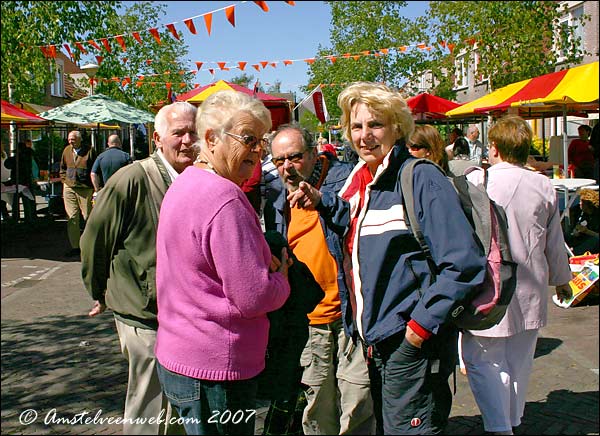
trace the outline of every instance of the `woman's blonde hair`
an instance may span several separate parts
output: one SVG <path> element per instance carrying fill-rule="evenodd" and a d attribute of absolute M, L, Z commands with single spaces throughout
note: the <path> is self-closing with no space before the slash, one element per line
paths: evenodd
<path fill-rule="evenodd" d="M 358 103 L 365 103 L 374 114 L 384 117 L 385 121 L 389 123 L 393 126 L 396 139 L 402 138 L 405 142 L 414 130 L 414 122 L 412 114 L 405 101 L 399 93 L 393 90 L 384 84 L 371 82 L 355 82 L 344 89 L 338 96 L 337 103 L 342 111 L 341 124 L 344 137 L 352 143 L 350 117 L 352 108 Z"/>
<path fill-rule="evenodd" d="M 598 209 L 600 205 L 599 204 L 599 192 L 596 190 L 586 189 L 582 189 L 579 194 L 581 202 L 589 202 L 594 208 Z"/>

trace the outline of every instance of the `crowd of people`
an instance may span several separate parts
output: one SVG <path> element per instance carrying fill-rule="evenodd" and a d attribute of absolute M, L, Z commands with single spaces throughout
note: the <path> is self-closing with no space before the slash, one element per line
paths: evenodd
<path fill-rule="evenodd" d="M 157 111 L 153 136 L 155 151 L 147 158 L 133 162 L 117 135 L 108 136 L 107 150 L 97 156 L 77 130 L 69 132 L 60 167 L 71 254 L 81 255 L 82 280 L 94 303 L 88 314 L 94 318 L 110 308 L 128 370 L 123 434 L 254 434 L 257 400 L 261 397 L 261 374 L 276 348 L 272 346 L 275 312 L 289 316 L 291 303 L 306 310 L 300 346 L 289 363 L 292 390 L 284 399 L 272 397 L 265 434 L 441 434 L 448 422 L 453 397 L 449 379 L 460 362 L 482 416 L 486 432 L 510 435 L 521 424 L 538 332 L 547 323 L 547 286 L 554 286 L 559 300 L 568 297 L 570 273 L 566 242 L 578 252 L 598 244 L 598 191 L 581 192 L 581 215 L 571 233 L 563 235 L 557 197 L 549 178 L 527 168 L 533 132 L 525 120 L 512 114 L 494 121 L 483 145 L 477 124 L 453 130 L 447 142 L 433 125 L 417 124 L 401 93 L 381 83 L 354 82 L 338 95 L 341 129 L 352 150 L 352 158 L 295 123 L 273 126 L 269 111 L 259 99 L 233 91 L 217 91 L 198 108 L 186 102 L 174 102 Z M 488 330 L 459 330 L 452 321 L 453 311 L 485 283 L 487 259 L 449 178 L 464 175 L 474 184 L 485 184 L 488 196 L 506 211 L 512 257 L 517 264 L 516 289 L 503 320 Z M 404 166 L 415 158 L 427 159 L 438 165 L 417 165 L 414 169 L 412 193 L 416 218 L 430 251 L 425 254 L 411 231 L 400 175 Z M 320 302 L 298 301 L 307 282 L 321 289 Z M 572 147 L 577 174 L 588 174 L 589 164 L 578 161 L 580 142 Z M 268 234 L 281 236 L 285 246 L 274 251 Z M 32 160 L 23 149 L 20 163 L 30 175 Z M 244 188 L 255 178 L 261 189 L 250 191 Z M 585 128 L 580 141 L 588 141 Z"/>

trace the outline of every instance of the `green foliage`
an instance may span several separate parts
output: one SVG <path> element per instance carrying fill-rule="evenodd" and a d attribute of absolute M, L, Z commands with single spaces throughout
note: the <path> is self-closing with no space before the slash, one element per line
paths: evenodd
<path fill-rule="evenodd" d="M 1 6 L 2 25 L 1 40 L 1 94 L 3 99 L 8 99 L 8 82 L 14 86 L 14 97 L 16 101 L 27 101 L 37 103 L 43 103 L 44 88 L 54 81 L 55 63 L 45 57 L 39 47 L 54 43 L 60 51 L 64 42 L 81 41 L 107 35 L 107 25 L 117 18 L 117 8 L 120 2 L 114 1 L 91 2 L 69 1 L 2 1 Z"/>
<path fill-rule="evenodd" d="M 493 2 L 483 1 L 431 1 L 426 16 L 420 19 L 421 26 L 430 30 L 430 40 L 455 44 L 453 54 L 449 56 L 447 50 L 438 45 L 437 49 L 432 51 L 432 69 L 437 79 L 441 81 L 439 88 L 445 91 L 452 88 L 455 78 L 454 74 L 446 75 L 445 71 L 454 71 L 455 59 L 463 51 L 470 62 L 477 55 L 479 59 L 476 76 L 480 78 L 489 78 L 491 90 L 516 82 L 554 71 L 557 61 L 554 45 L 558 43 L 566 57 L 566 62 L 574 62 L 583 54 L 576 48 L 578 40 L 574 36 L 574 27 L 564 28 L 560 38 L 555 38 L 555 30 L 558 20 L 564 11 L 558 10 L 556 1 L 497 1 Z"/>
<path fill-rule="evenodd" d="M 230 79 L 229 82 L 248 88 L 250 88 L 254 85 L 255 81 L 255 77 L 252 75 L 245 73 L 243 73 Z"/>
<path fill-rule="evenodd" d="M 320 122 L 315 115 L 308 111 L 304 111 L 300 117 L 298 122 L 301 126 L 314 133 L 318 131 Z"/>

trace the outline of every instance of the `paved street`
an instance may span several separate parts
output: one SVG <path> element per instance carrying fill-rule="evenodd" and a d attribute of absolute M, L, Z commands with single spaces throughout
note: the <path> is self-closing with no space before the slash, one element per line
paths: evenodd
<path fill-rule="evenodd" d="M 108 418 L 121 418 L 127 377 L 127 366 L 120 352 L 112 315 L 107 312 L 92 320 L 85 315 L 93 303 L 81 284 L 79 260 L 62 257 L 68 249 L 65 221 L 50 221 L 46 219 L 32 228 L 2 222 L 1 299 L 1 434 L 122 434 L 122 426 L 108 423 Z M 564 310 L 549 303 L 550 325 L 541 331 L 523 423 L 516 433 L 530 435 L 599 434 L 599 382 L 598 299 L 589 298 L 585 305 Z M 456 435 L 482 434 L 483 430 L 480 416 L 465 377 L 456 372 L 456 392 L 447 434 Z M 67 420 L 79 417 L 79 421 L 70 425 Z M 261 433 L 261 419 L 257 423 L 257 434 Z M 264 407 L 258 417 L 264 419 Z"/>

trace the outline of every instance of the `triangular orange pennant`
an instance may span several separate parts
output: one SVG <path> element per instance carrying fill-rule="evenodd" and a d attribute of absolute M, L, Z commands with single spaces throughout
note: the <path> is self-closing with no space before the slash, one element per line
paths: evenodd
<path fill-rule="evenodd" d="M 98 56 L 95 56 L 98 66 L 100 66 L 102 64 L 104 57 L 102 56 L 96 55 Z"/>
<path fill-rule="evenodd" d="M 209 73 L 214 76 L 214 69 L 208 69 Z"/>
<path fill-rule="evenodd" d="M 101 50 L 101 47 L 93 40 L 88 40 L 88 43 L 91 45 L 99 51 Z"/>
<path fill-rule="evenodd" d="M 447 46 L 451 54 L 452 52 L 453 54 L 454 49 L 456 45 L 453 43 L 447 43 Z"/>
<path fill-rule="evenodd" d="M 258 71 L 260 71 L 260 65 L 256 64 L 252 64 L 252 67 L 256 69 Z"/>
<path fill-rule="evenodd" d="M 443 41 L 439 42 L 439 45 L 444 48 L 446 48 L 446 41 Z"/>
<path fill-rule="evenodd" d="M 337 58 L 336 56 L 331 55 L 329 56 L 326 57 L 332 62 L 330 63 L 334 64 L 336 62 Z"/>
<path fill-rule="evenodd" d="M 370 55 L 371 51 L 370 50 L 367 50 L 360 52 L 364 54 L 363 55 L 367 56 Z"/>
<path fill-rule="evenodd" d="M 381 53 L 377 52 L 373 52 L 373 56 L 376 57 L 382 56 L 381 55 Z"/>
<path fill-rule="evenodd" d="M 41 46 L 39 47 L 42 52 L 47 59 L 49 56 L 49 51 L 48 47 L 44 46 Z"/>
<path fill-rule="evenodd" d="M 426 45 L 427 44 L 422 43 L 421 44 L 417 44 L 417 48 L 421 49 L 425 49 Z"/>
<path fill-rule="evenodd" d="M 48 45 L 49 53 L 50 57 L 55 58 L 56 58 L 57 54 L 56 46 L 54 45 L 50 45 L 49 47 Z"/>
<path fill-rule="evenodd" d="M 184 22 L 192 34 L 196 35 L 197 33 L 193 20 L 190 18 L 185 20 L 184 21 Z"/>
<path fill-rule="evenodd" d="M 308 64 L 313 64 L 315 62 L 315 58 L 307 58 L 309 59 L 304 59 L 304 61 Z"/>
<path fill-rule="evenodd" d="M 177 31 L 173 23 L 170 23 L 166 25 L 166 26 L 171 33 L 174 37 L 174 38 L 178 40 L 180 39 Z"/>
<path fill-rule="evenodd" d="M 143 42 L 139 33 L 140 32 L 133 32 L 132 35 L 137 42 L 138 40 L 138 43 L 143 44 Z"/>
<path fill-rule="evenodd" d="M 352 57 L 355 61 L 360 59 L 361 55 L 353 55 Z"/>
<path fill-rule="evenodd" d="M 346 53 L 341 56 L 345 58 L 350 58 L 351 56 L 351 54 L 350 53 Z"/>
<path fill-rule="evenodd" d="M 199 83 L 195 83 L 194 86 L 195 89 L 200 87 L 200 84 Z"/>
<path fill-rule="evenodd" d="M 196 61 L 195 63 L 197 67 L 197 69 L 199 72 L 203 64 L 203 62 Z"/>
<path fill-rule="evenodd" d="M 179 86 L 180 88 L 180 89 L 185 87 L 186 85 L 186 83 L 184 82 L 180 82 Z"/>
<path fill-rule="evenodd" d="M 122 82 L 121 84 L 123 88 L 124 87 L 126 86 L 126 85 L 131 83 L 131 78 L 129 77 L 125 77 Z"/>
<path fill-rule="evenodd" d="M 107 38 L 102 38 L 101 41 L 104 47 L 108 52 L 109 53 L 111 53 L 111 48 L 110 46 Z"/>
<path fill-rule="evenodd" d="M 397 48 L 402 52 L 405 52 L 407 49 L 407 47 L 405 46 L 401 46 Z"/>
<path fill-rule="evenodd" d="M 387 55 L 389 53 L 389 49 L 387 48 L 383 48 L 385 49 L 380 49 L 380 53 L 381 51 L 382 53 Z"/>
<path fill-rule="evenodd" d="M 270 65 L 274 68 L 278 67 L 277 66 L 277 62 L 272 62 L 268 64 Z"/>
<path fill-rule="evenodd" d="M 269 10 L 269 8 L 266 2 L 267 1 L 254 1 L 254 3 L 258 5 L 264 12 L 268 12 Z"/>
<path fill-rule="evenodd" d="M 138 87 L 142 86 L 144 83 L 141 81 L 139 81 L 135 83 L 135 86 Z"/>
<path fill-rule="evenodd" d="M 238 61 L 238 66 L 241 71 L 244 71 L 245 67 L 247 63 L 247 62 L 240 61 L 239 63 Z"/>
<path fill-rule="evenodd" d="M 146 62 L 146 63 L 148 66 L 151 65 L 152 61 L 151 59 L 147 59 Z"/>
<path fill-rule="evenodd" d="M 209 36 L 210 36 L 211 32 L 212 20 L 212 13 L 209 13 L 204 15 L 204 19 L 207 31 Z"/>
<path fill-rule="evenodd" d="M 76 47 L 77 47 L 82 54 L 87 54 L 87 50 L 84 47 L 81 42 L 75 42 Z"/>
<path fill-rule="evenodd" d="M 295 1 L 286 1 L 284 2 L 292 6 L 295 6 Z"/>
<path fill-rule="evenodd" d="M 171 89 L 171 82 L 165 82 L 165 85 L 167 89 Z"/>
<path fill-rule="evenodd" d="M 233 27 L 235 27 L 235 5 L 233 5 L 225 8 L 225 12 L 227 20 L 228 20 Z"/>
<path fill-rule="evenodd" d="M 153 28 L 149 29 L 149 31 L 152 35 L 156 41 L 160 46 L 161 42 L 161 41 L 158 30 L 157 28 Z"/>
<path fill-rule="evenodd" d="M 260 64 L 264 69 L 268 63 L 268 61 L 261 61 Z"/>
<path fill-rule="evenodd" d="M 124 35 L 120 35 L 116 36 L 116 38 L 117 41 L 120 45 L 124 53 L 125 51 L 126 53 L 126 47 L 125 42 L 123 36 Z"/>
<path fill-rule="evenodd" d="M 66 43 L 62 45 L 64 46 L 64 47 L 72 61 L 75 61 L 74 57 L 71 51 L 70 46 Z"/>
<path fill-rule="evenodd" d="M 283 63 L 285 66 L 290 65 L 294 62 L 290 60 L 284 60 Z"/>
<path fill-rule="evenodd" d="M 221 70 L 224 70 L 225 68 L 225 64 L 226 66 L 227 62 L 217 62 L 217 64 Z"/>

